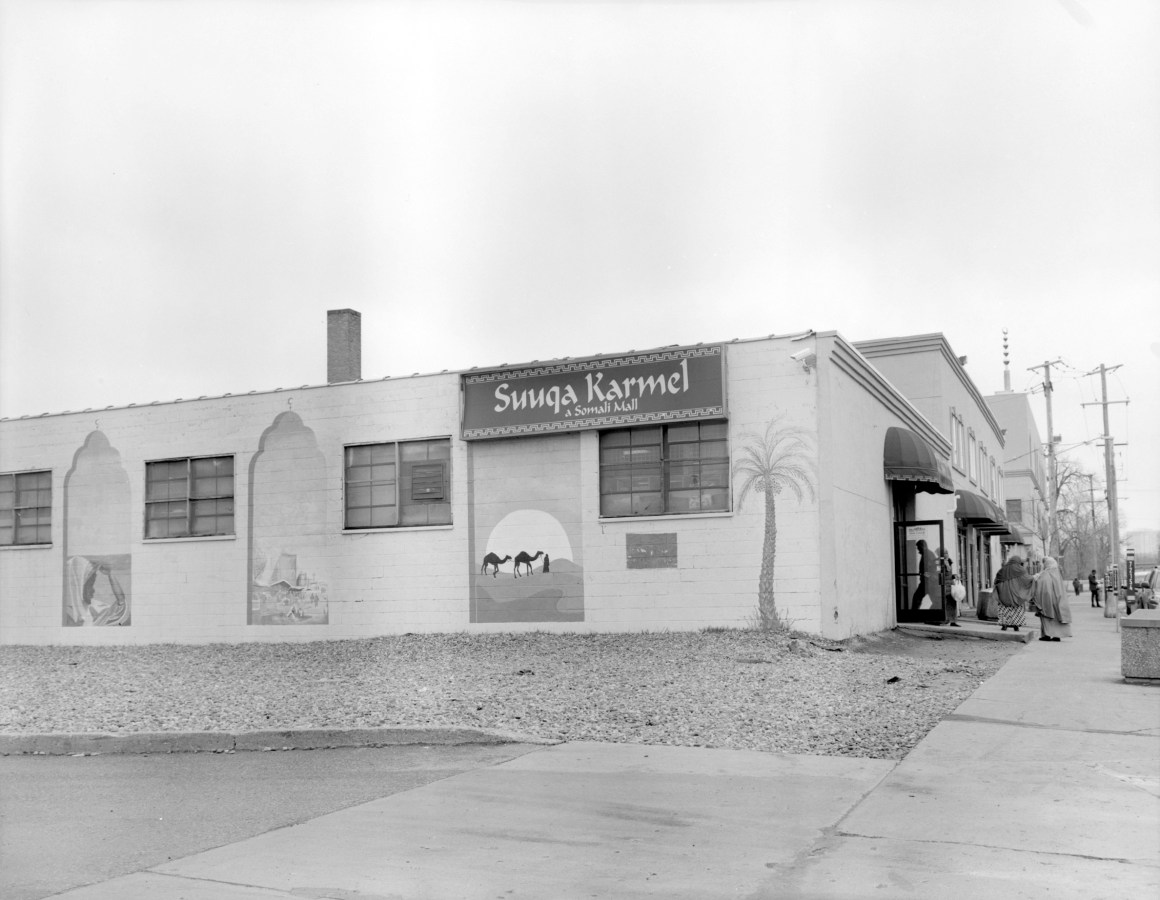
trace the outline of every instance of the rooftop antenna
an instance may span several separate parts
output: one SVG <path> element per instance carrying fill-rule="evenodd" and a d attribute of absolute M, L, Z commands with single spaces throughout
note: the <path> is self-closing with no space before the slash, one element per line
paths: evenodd
<path fill-rule="evenodd" d="M 1004 369 L 1003 374 L 1004 392 L 1011 392 L 1011 380 L 1009 366 L 1009 355 L 1008 328 L 1003 328 L 1003 355 Z"/>

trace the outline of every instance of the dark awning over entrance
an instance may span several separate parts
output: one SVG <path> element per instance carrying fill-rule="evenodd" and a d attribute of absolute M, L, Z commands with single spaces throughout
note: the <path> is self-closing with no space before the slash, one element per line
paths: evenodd
<path fill-rule="evenodd" d="M 948 463 L 940 458 L 930 444 L 917 434 L 905 428 L 892 427 L 887 430 L 884 447 L 884 471 L 886 480 L 914 482 L 919 491 L 931 493 L 955 493 Z"/>
<path fill-rule="evenodd" d="M 957 493 L 956 518 L 973 526 L 979 530 L 996 534 L 1009 532 L 1008 524 L 1005 516 L 998 506 L 991 501 L 974 493 L 960 489 Z"/>

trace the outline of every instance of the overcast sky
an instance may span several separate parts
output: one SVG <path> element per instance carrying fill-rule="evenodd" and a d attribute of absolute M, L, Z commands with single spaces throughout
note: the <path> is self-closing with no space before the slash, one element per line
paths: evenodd
<path fill-rule="evenodd" d="M 1002 389 L 1002 329 L 1010 330 L 1012 387 L 1025 391 L 1043 380 L 1027 368 L 1055 359 L 1054 428 L 1067 448 L 1103 434 L 1096 367 L 1122 365 L 1107 379 L 1111 413 L 1129 528 L 1160 528 L 1160 4 L 1152 0 L 908 0 L 725 2 L 430 2 L 199 0 L 0 0 L 0 417 L 325 383 L 325 310 L 349 306 L 362 312 L 364 378 L 831 328 L 851 340 L 942 331 L 984 394 Z M 1068 452 L 1089 471 L 1103 473 L 1099 443 Z M 1047 438 L 1042 393 L 1032 399 Z"/>

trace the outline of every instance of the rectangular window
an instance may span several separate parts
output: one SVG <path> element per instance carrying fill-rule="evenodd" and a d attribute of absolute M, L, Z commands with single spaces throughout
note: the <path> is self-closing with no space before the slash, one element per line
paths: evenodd
<path fill-rule="evenodd" d="M 347 446 L 345 450 L 344 479 L 345 529 L 364 529 L 414 525 L 438 525 L 451 523 L 450 483 L 450 438 L 432 440 Z"/>
<path fill-rule="evenodd" d="M 46 471 L 0 474 L 0 546 L 44 544 L 51 544 L 51 510 L 52 500 L 51 471 Z"/>
<path fill-rule="evenodd" d="M 1005 502 L 1006 516 L 1010 522 L 1022 524 L 1022 499 L 1012 499 Z"/>
<path fill-rule="evenodd" d="M 600 434 L 600 473 L 601 515 L 608 517 L 642 516 L 729 510 L 729 460 L 726 422 L 705 422 L 607 431 Z"/>
<path fill-rule="evenodd" d="M 234 461 L 232 456 L 173 459 L 146 463 L 146 512 L 145 539 L 227 535 L 234 535 Z"/>
<path fill-rule="evenodd" d="M 968 476 L 972 482 L 977 482 L 977 448 L 976 439 L 973 431 L 968 433 L 968 446 L 967 463 L 969 467 Z"/>

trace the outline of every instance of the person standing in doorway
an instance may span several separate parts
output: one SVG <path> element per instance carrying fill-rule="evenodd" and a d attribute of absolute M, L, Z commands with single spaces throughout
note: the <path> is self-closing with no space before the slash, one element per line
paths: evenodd
<path fill-rule="evenodd" d="M 916 542 L 916 548 L 918 555 L 918 585 L 912 597 L 912 609 L 921 609 L 923 600 L 928 596 L 928 581 L 936 572 L 936 559 L 934 553 L 929 549 L 925 540 L 921 539 Z"/>
<path fill-rule="evenodd" d="M 1095 608 L 1101 608 L 1099 593 L 1099 587 L 1096 570 L 1092 569 L 1088 578 L 1089 589 L 1091 594 L 1091 605 Z"/>

